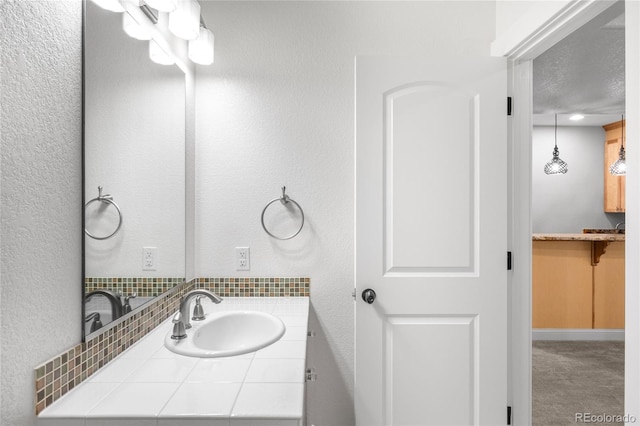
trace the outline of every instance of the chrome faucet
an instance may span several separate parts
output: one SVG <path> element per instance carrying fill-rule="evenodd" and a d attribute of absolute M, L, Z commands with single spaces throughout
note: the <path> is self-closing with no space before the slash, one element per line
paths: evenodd
<path fill-rule="evenodd" d="M 197 300 L 196 309 L 194 309 L 194 320 L 200 320 L 204 319 L 204 314 L 199 300 L 202 295 L 207 297 L 217 304 L 221 302 L 222 298 L 210 291 L 202 289 L 197 289 L 189 292 L 183 296 L 180 302 L 179 311 L 173 316 L 172 323 L 174 324 L 171 338 L 175 340 L 187 338 L 186 329 L 191 328 L 189 310 L 191 301 L 195 298 L 199 298 Z"/>
<path fill-rule="evenodd" d="M 620 229 L 620 227 L 625 228 L 625 222 L 619 222 L 621 223 L 617 223 L 615 227 L 616 230 Z"/>
<path fill-rule="evenodd" d="M 207 290 L 201 289 L 197 289 L 191 291 L 183 296 L 180 303 L 180 309 L 181 319 L 184 324 L 186 330 L 187 329 L 191 328 L 190 320 L 191 316 L 189 313 L 190 304 L 193 299 L 198 296 L 205 296 L 212 300 L 215 304 L 219 304 L 222 300 L 219 296 L 212 292 Z"/>
<path fill-rule="evenodd" d="M 115 320 L 121 316 L 122 316 L 122 306 L 120 296 L 114 292 L 110 290 L 100 290 L 95 290 L 87 294 L 85 298 L 85 302 L 88 302 L 92 297 L 100 295 L 106 297 L 109 302 L 111 306 L 112 316 L 112 320 Z"/>

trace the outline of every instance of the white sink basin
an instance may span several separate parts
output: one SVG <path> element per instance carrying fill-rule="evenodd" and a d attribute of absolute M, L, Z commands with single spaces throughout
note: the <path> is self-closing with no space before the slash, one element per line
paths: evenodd
<path fill-rule="evenodd" d="M 285 325 L 280 319 L 267 313 L 255 311 L 230 311 L 208 314 L 206 319 L 202 321 L 191 321 L 192 328 L 188 329 L 186 338 L 179 340 L 171 339 L 171 332 L 165 337 L 165 347 L 175 353 L 187 356 L 207 358 L 230 356 L 243 354 L 255 351 L 270 345 L 280 339 L 285 331 Z"/>

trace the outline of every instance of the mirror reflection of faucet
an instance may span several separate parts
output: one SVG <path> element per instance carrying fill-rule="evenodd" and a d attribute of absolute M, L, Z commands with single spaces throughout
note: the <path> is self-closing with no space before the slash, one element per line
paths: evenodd
<path fill-rule="evenodd" d="M 106 298 L 110 302 L 112 316 L 112 320 L 116 320 L 123 315 L 123 307 L 121 301 L 120 295 L 110 290 L 105 290 L 99 289 L 91 292 L 86 295 L 85 299 L 85 303 L 90 301 L 93 297 L 97 296 L 101 296 Z"/>
<path fill-rule="evenodd" d="M 92 333 L 103 326 L 103 321 L 107 324 L 129 313 L 152 298 L 143 296 L 139 297 L 137 291 L 125 296 L 119 291 L 104 289 L 99 289 L 89 292 L 85 297 L 85 322 L 89 322 L 92 318 L 94 321 L 90 327 L 85 327 L 85 333 Z M 106 299 L 109 304 L 109 311 L 104 306 L 104 301 L 99 299 Z M 89 316 L 98 313 L 98 324 L 93 316 L 89 320 Z M 88 303 L 97 297 L 99 302 Z M 137 303 L 133 303 L 132 299 L 137 299 Z"/>
<path fill-rule="evenodd" d="M 96 312 L 93 312 L 85 317 L 85 322 L 86 322 L 92 321 L 90 328 L 90 332 L 93 332 L 97 330 L 103 326 L 103 325 L 100 318 L 100 313 Z"/>
<path fill-rule="evenodd" d="M 125 297 L 122 312 L 123 315 L 128 313 L 131 312 L 132 309 L 130 303 L 130 299 L 136 298 L 137 296 L 137 292 L 134 292 L 134 293 L 130 295 Z"/>

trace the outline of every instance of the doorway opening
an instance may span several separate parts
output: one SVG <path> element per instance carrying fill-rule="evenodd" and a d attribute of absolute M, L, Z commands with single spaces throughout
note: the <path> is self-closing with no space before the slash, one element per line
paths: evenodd
<path fill-rule="evenodd" d="M 622 139 L 621 128 L 614 126 L 621 121 L 625 110 L 624 41 L 624 2 L 618 2 L 569 35 L 533 60 L 532 198 L 531 202 L 532 240 L 532 416 L 533 424 L 574 424 L 587 413 L 624 414 L 624 236 L 625 206 L 606 211 L 608 159 L 604 148 L 614 134 L 618 145 Z M 549 175 L 542 170 L 551 157 L 555 143 L 568 167 L 567 174 Z M 574 114 L 584 115 L 580 122 L 571 119 Z M 607 132 L 607 125 L 621 134 Z"/>

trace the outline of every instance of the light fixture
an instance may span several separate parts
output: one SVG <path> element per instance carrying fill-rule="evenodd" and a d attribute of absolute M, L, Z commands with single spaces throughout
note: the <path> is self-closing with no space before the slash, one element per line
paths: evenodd
<path fill-rule="evenodd" d="M 151 39 L 149 42 L 149 55 L 151 60 L 156 63 L 163 65 L 172 65 L 175 63 L 174 59 L 161 48 L 155 40 Z"/>
<path fill-rule="evenodd" d="M 569 119 L 573 121 L 577 121 L 581 120 L 585 118 L 584 115 L 580 114 L 574 114 L 570 116 Z"/>
<path fill-rule="evenodd" d="M 123 13 L 123 21 L 122 23 L 124 32 L 133 38 L 140 40 L 151 40 L 151 34 L 149 30 L 141 25 L 128 13 Z"/>
<path fill-rule="evenodd" d="M 185 40 L 193 40 L 198 37 L 200 28 L 200 4 L 195 0 L 177 0 L 176 9 L 170 13 L 169 20 L 169 30 L 176 36 Z"/>
<path fill-rule="evenodd" d="M 144 0 L 145 3 L 150 7 L 162 12 L 173 12 L 176 8 L 176 0 Z"/>
<path fill-rule="evenodd" d="M 568 164 L 559 158 L 559 151 L 557 145 L 557 113 L 555 116 L 555 134 L 554 132 L 555 143 L 552 160 L 547 163 L 544 168 L 544 172 L 548 175 L 562 174 L 566 174 L 568 170 Z"/>
<path fill-rule="evenodd" d="M 125 10 L 120 1 L 121 0 L 92 0 L 95 4 L 104 9 L 114 12 L 124 12 Z"/>
<path fill-rule="evenodd" d="M 624 147 L 624 115 L 622 115 L 621 124 L 621 144 L 619 153 L 619 157 L 614 163 L 613 162 L 609 168 L 610 174 L 619 176 L 626 175 L 626 155 Z"/>
<path fill-rule="evenodd" d="M 206 26 L 200 14 L 201 7 L 197 0 L 91 0 L 101 7 L 112 11 L 123 12 L 122 25 L 126 34 L 138 40 L 149 40 L 149 56 L 153 62 L 164 65 L 171 65 L 176 63 L 176 59 L 171 52 L 166 51 L 163 47 L 173 46 L 176 41 L 175 37 L 188 41 L 188 58 L 196 64 L 209 65 L 214 62 L 214 35 Z M 139 11 L 145 14 L 151 24 L 156 25 L 160 30 L 157 36 L 162 38 L 154 40 L 156 31 L 144 18 Z M 172 35 L 164 31 L 168 28 Z"/>
<path fill-rule="evenodd" d="M 211 65 L 214 61 L 214 36 L 212 32 L 203 25 L 201 25 L 198 38 L 189 41 L 188 54 L 189 59 L 195 63 L 203 65 Z"/>

